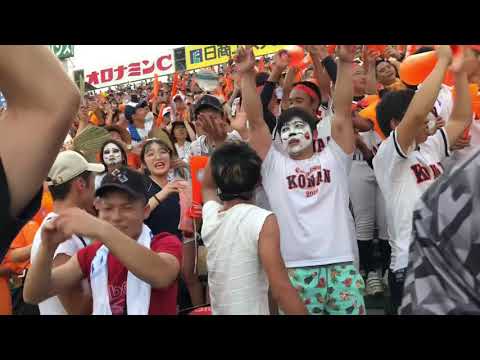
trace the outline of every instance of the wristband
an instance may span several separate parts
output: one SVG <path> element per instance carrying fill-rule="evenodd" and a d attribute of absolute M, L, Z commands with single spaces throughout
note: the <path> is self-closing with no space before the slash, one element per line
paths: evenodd
<path fill-rule="evenodd" d="M 159 205 L 161 202 L 158 198 L 156 194 L 153 195 L 153 196 L 158 203 Z"/>

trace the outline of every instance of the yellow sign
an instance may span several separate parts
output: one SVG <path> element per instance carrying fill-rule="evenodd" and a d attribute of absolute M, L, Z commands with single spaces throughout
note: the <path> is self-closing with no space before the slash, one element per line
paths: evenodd
<path fill-rule="evenodd" d="M 199 69 L 221 64 L 226 63 L 235 55 L 238 45 L 191 45 L 185 47 L 185 51 L 186 69 L 189 70 Z M 285 45 L 254 45 L 254 52 L 255 56 L 262 56 L 273 53 L 285 48 Z"/>

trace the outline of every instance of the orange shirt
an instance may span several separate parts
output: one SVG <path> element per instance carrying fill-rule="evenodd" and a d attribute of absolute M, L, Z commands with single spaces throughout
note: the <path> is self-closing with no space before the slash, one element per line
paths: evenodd
<path fill-rule="evenodd" d="M 36 233 L 40 227 L 36 222 L 31 220 L 23 227 L 19 233 L 10 246 L 10 250 L 18 249 L 32 245 L 34 238 Z M 19 263 L 12 263 L 12 269 L 15 273 L 19 274 L 25 269 L 29 269 L 31 265 L 29 260 Z"/>
<path fill-rule="evenodd" d="M 49 191 L 47 186 L 44 186 L 43 194 L 42 197 L 40 210 L 36 213 L 33 219 L 39 226 L 43 221 L 47 214 L 53 211 L 53 199 L 51 194 Z"/>
<path fill-rule="evenodd" d="M 0 276 L 0 315 L 12 315 L 12 306 L 11 295 L 8 281 L 8 277 L 4 276 Z"/>

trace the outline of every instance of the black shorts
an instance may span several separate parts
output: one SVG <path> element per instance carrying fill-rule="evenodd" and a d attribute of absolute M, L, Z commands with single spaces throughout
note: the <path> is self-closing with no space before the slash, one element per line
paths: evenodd
<path fill-rule="evenodd" d="M 3 164 L 0 157 L 0 262 L 2 261 L 12 242 L 24 225 L 37 213 L 40 208 L 43 190 L 43 186 L 28 205 L 25 208 L 18 217 L 13 217 L 10 213 L 10 194 Z"/>

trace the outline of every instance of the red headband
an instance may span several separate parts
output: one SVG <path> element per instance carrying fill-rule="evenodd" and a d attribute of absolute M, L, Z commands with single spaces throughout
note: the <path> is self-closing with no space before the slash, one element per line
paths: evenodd
<path fill-rule="evenodd" d="M 295 86 L 294 89 L 297 89 L 304 92 L 312 98 L 318 100 L 318 95 L 312 89 L 307 86 L 303 84 L 299 84 Z"/>

